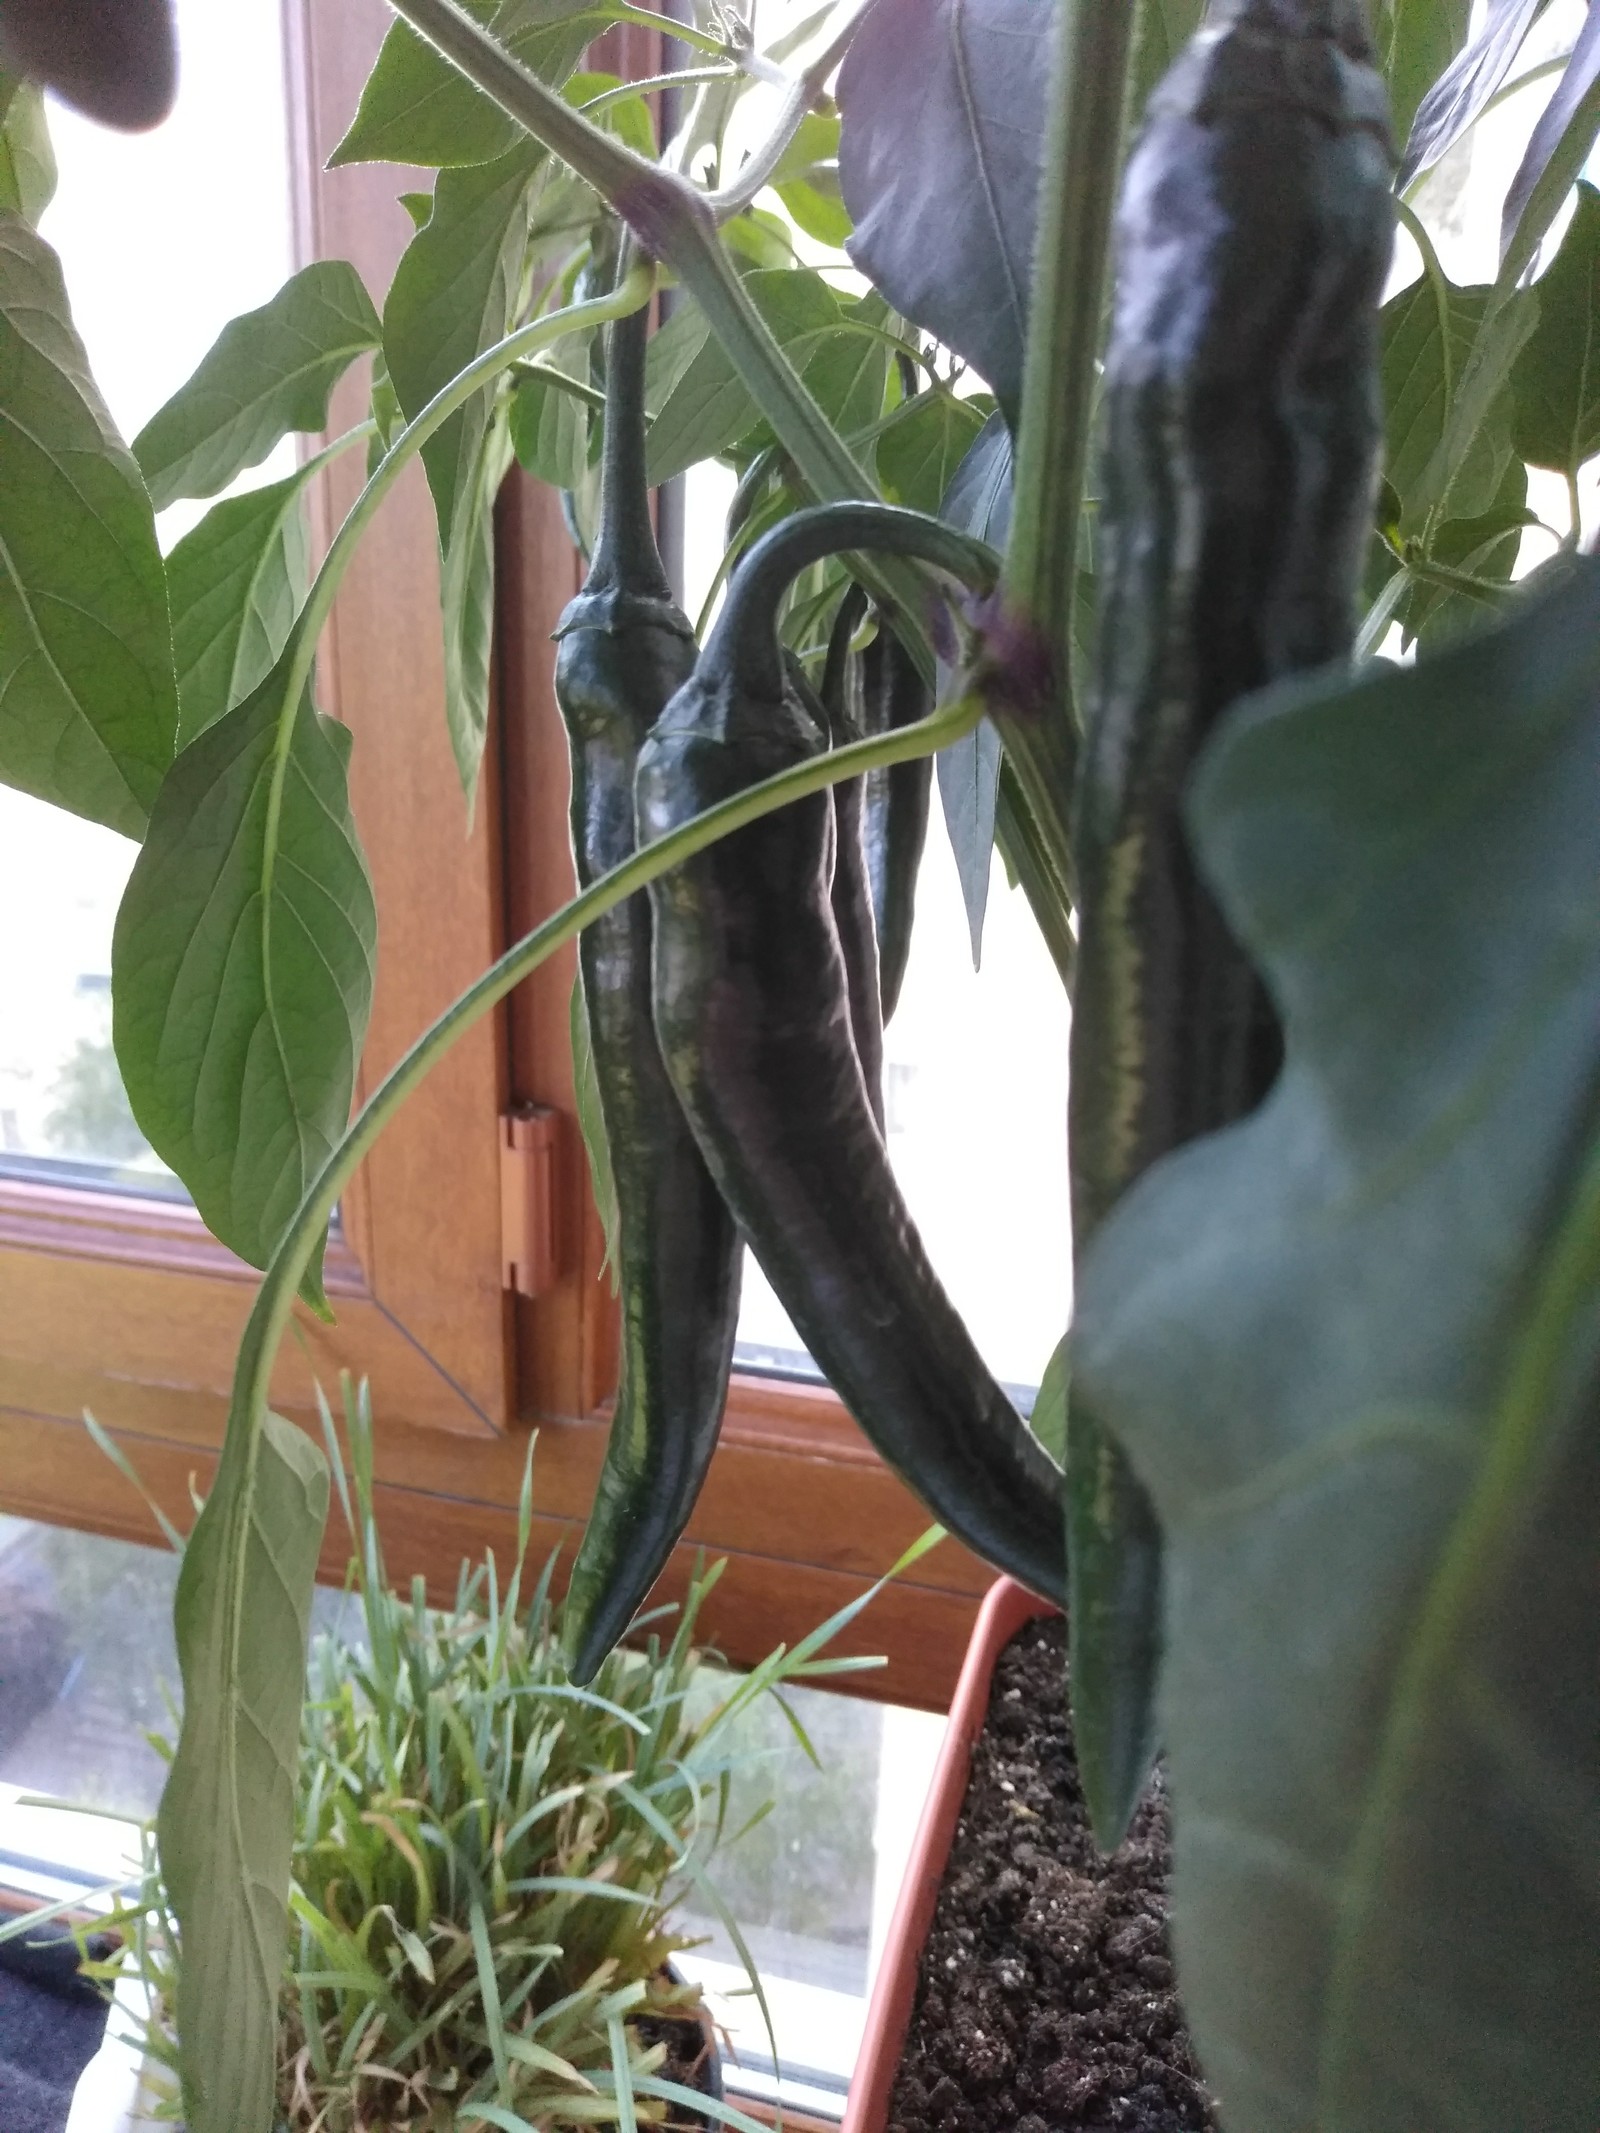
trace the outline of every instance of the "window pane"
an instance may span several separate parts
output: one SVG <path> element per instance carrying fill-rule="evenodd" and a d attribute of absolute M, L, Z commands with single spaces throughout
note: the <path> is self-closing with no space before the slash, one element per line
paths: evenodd
<path fill-rule="evenodd" d="M 53 104 L 50 119 L 60 167 L 60 187 L 40 226 L 61 256 L 68 292 L 94 375 L 124 436 L 130 438 L 192 370 L 230 316 L 267 301 L 291 270 L 291 234 L 280 0 L 179 0 L 180 90 L 174 114 L 162 127 L 139 137 L 108 132 Z M 109 980 L 112 925 L 136 847 L 115 834 L 0 787 L 0 909 L 27 916 L 0 936 L 0 1168 L 169 1193 L 180 1189 L 147 1147 L 129 1112 L 111 1050 Z M 165 514 L 160 531 L 168 548 L 208 507 L 190 503 Z M 240 486 L 275 478 L 294 463 L 288 445 Z"/>

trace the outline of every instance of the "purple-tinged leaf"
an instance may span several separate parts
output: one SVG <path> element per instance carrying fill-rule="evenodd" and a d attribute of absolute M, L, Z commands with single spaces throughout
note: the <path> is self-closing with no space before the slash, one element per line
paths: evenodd
<path fill-rule="evenodd" d="M 1591 4 L 1565 71 L 1535 130 L 1504 202 L 1501 230 L 1502 276 L 1518 276 L 1532 263 L 1540 242 L 1586 162 L 1600 128 L 1600 6 Z"/>
<path fill-rule="evenodd" d="M 1438 78 L 1417 107 L 1396 183 L 1403 192 L 1415 178 L 1441 159 L 1480 114 L 1500 88 L 1530 28 L 1549 0 L 1490 0 L 1483 29 Z"/>
<path fill-rule="evenodd" d="M 1014 401 L 1020 389 L 1052 25 L 1058 10 L 1037 0 L 877 0 L 843 64 L 836 91 L 842 122 L 838 168 L 844 201 L 856 228 L 847 249 L 895 308 L 953 349 L 985 378 L 1002 401 Z"/>

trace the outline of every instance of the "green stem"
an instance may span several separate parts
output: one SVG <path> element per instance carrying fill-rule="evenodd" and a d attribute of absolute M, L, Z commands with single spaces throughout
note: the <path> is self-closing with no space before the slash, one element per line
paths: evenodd
<path fill-rule="evenodd" d="M 679 87 L 740 79 L 740 71 L 736 66 L 723 66 L 685 69 L 624 81 L 583 101 L 577 108 L 584 113 L 589 113 L 629 99 Z M 677 34 L 675 23 L 672 34 Z"/>
<path fill-rule="evenodd" d="M 1510 597 L 1512 589 L 1508 584 L 1479 578 L 1464 570 L 1453 568 L 1428 558 L 1412 557 L 1406 565 L 1412 577 L 1422 582 L 1459 592 L 1485 605 L 1500 606 Z"/>
<path fill-rule="evenodd" d="M 644 7 L 629 4 L 629 0 L 606 0 L 604 12 L 614 22 L 630 23 L 655 31 L 716 58 L 727 60 L 734 56 L 724 40 L 693 25 Z"/>
<path fill-rule="evenodd" d="M 513 366 L 518 377 L 541 379 L 557 389 L 593 408 L 603 411 L 606 397 L 602 390 L 564 372 L 551 363 L 538 360 L 525 360 Z"/>
<path fill-rule="evenodd" d="M 969 732 L 983 712 L 977 699 L 957 698 L 914 725 L 850 744 L 786 770 L 696 817 L 611 870 L 508 950 L 418 1039 L 373 1094 L 311 1184 L 266 1271 L 241 1342 L 223 1462 L 252 1461 L 265 1414 L 270 1373 L 300 1282 L 339 1198 L 394 1113 L 450 1049 L 521 982 L 590 923 L 709 845 L 787 804 L 838 782 L 936 751 Z"/>
<path fill-rule="evenodd" d="M 726 219 L 751 204 L 773 175 L 858 31 L 867 7 L 859 6 L 789 87 L 772 130 L 758 149 L 749 157 L 730 185 L 706 196 L 706 204 L 718 220 Z"/>
<path fill-rule="evenodd" d="M 307 479 L 352 447 L 377 435 L 378 425 L 375 419 L 368 418 L 345 432 L 302 462 L 297 471 L 302 480 Z"/>
<path fill-rule="evenodd" d="M 1025 739 L 1029 786 L 1044 785 L 1064 808 L 1068 804 L 1076 751 L 1072 666 L 1072 628 L 1079 526 L 1088 463 L 1104 292 L 1139 12 L 1137 0 L 1059 0 L 1056 42 L 1024 372 L 1012 533 L 1002 591 L 1007 611 L 1037 633 L 1055 685 Z"/>
<path fill-rule="evenodd" d="M 1571 525 L 1569 533 L 1563 546 L 1575 551 L 1582 546 L 1582 529 L 1581 502 L 1576 469 L 1568 468 L 1565 475 L 1568 495 Z"/>

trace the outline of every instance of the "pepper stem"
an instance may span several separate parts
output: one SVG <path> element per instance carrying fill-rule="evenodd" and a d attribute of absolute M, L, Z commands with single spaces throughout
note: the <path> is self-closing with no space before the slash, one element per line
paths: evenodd
<path fill-rule="evenodd" d="M 986 545 L 926 515 L 900 507 L 866 502 L 837 502 L 798 511 L 752 545 L 733 574 L 725 603 L 702 654 L 701 672 L 722 668 L 737 671 L 747 686 L 774 697 L 782 693 L 785 676 L 783 653 L 776 627 L 778 605 L 792 580 L 807 567 L 832 555 L 865 550 L 911 556 L 948 573 L 981 597 L 993 591 L 998 576 L 999 560 Z"/>
<path fill-rule="evenodd" d="M 624 588 L 641 596 L 671 600 L 671 589 L 658 547 L 648 501 L 644 386 L 649 327 L 649 306 L 612 322 L 607 338 L 600 522 L 585 589 L 592 593 Z"/>

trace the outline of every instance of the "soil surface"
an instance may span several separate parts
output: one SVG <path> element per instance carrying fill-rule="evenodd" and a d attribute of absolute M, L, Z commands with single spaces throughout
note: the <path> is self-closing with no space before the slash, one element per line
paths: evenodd
<path fill-rule="evenodd" d="M 1103 2133 L 1215 2133 L 1216 2124 L 1183 2027 L 1165 1929 L 1165 1893 L 1170 1864 L 1168 1808 L 1159 1774 L 1152 1782 L 1121 1849 L 1104 1859 L 1090 1836 L 1073 1749 L 1065 1693 L 1065 1623 L 1056 1617 L 1027 1624 L 1003 1651 L 996 1667 L 987 1724 L 975 1745 L 967 1793 L 922 1962 L 910 2031 L 889 2113 L 890 2133 Z"/>
<path fill-rule="evenodd" d="M 656 2070 L 656 2077 L 702 2092 L 720 2101 L 721 2082 L 706 2035 L 698 2020 L 664 2016 L 643 2016 L 631 2024 L 638 2039 L 647 2045 L 666 2044 L 666 2059 Z M 662 2133 L 709 2133 L 722 2122 L 675 2103 L 667 2105 Z"/>

